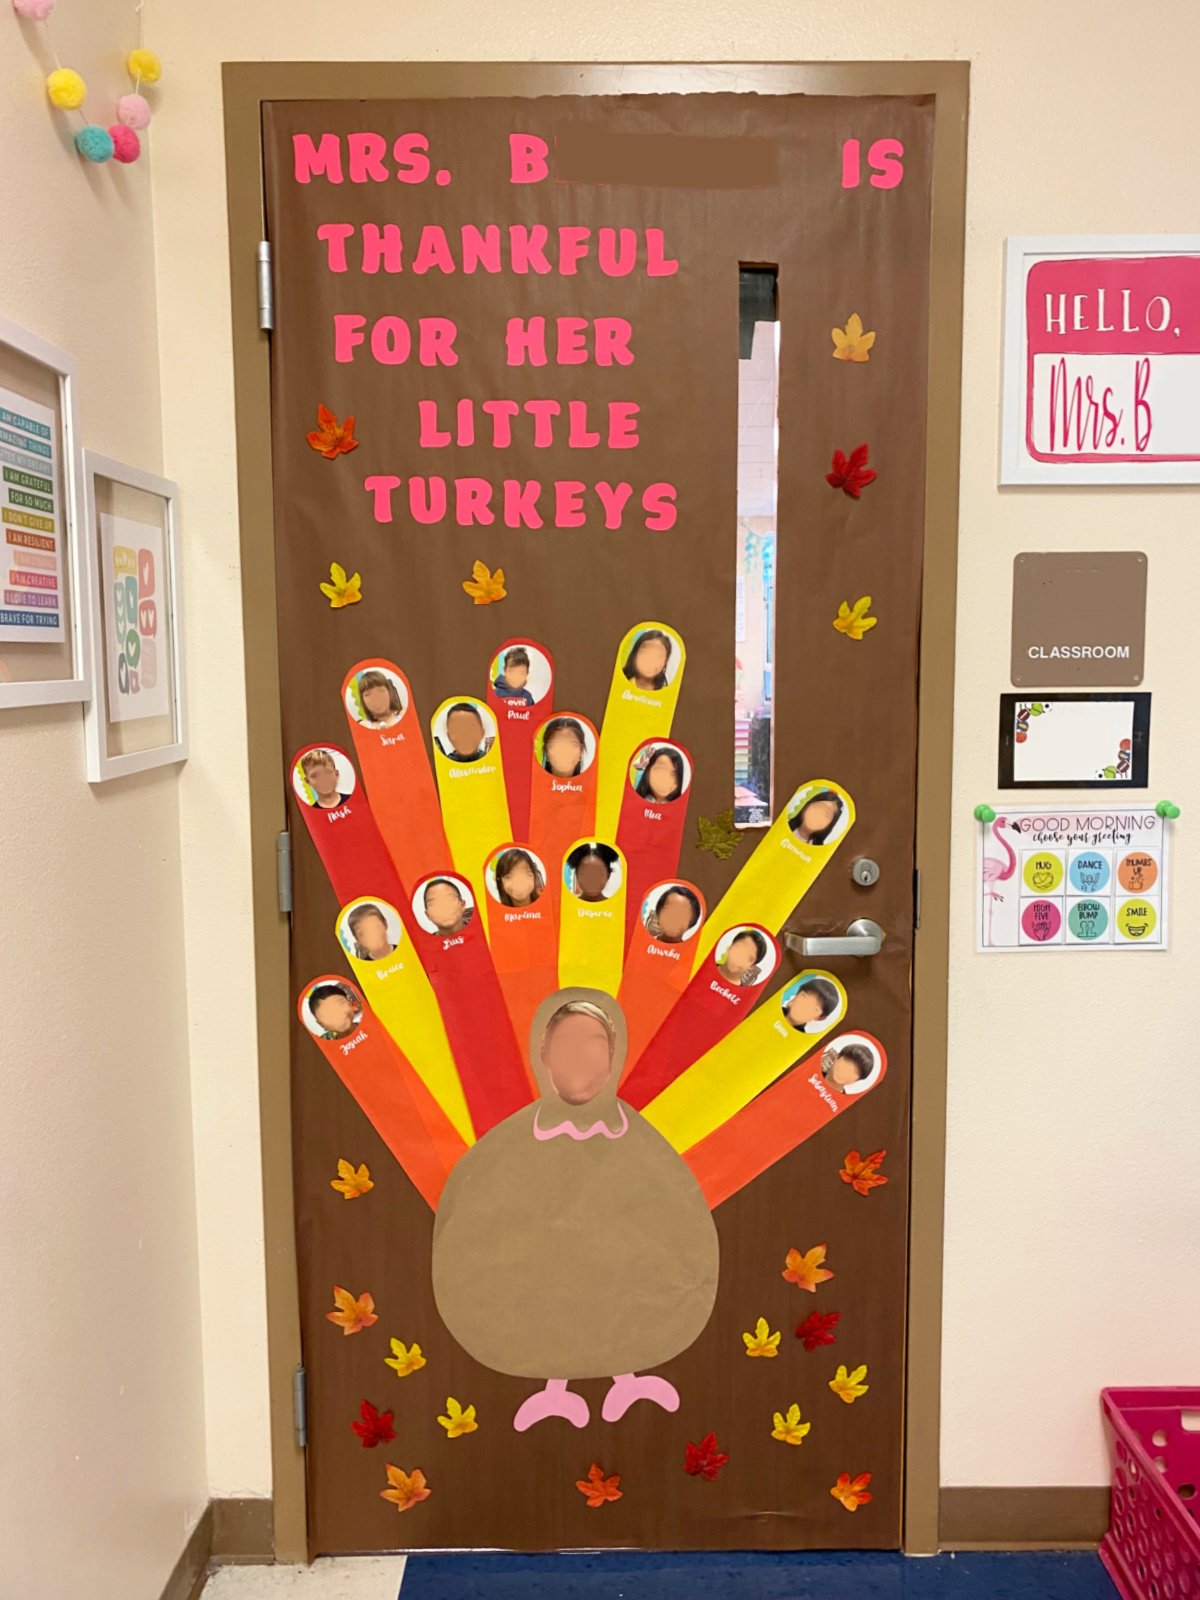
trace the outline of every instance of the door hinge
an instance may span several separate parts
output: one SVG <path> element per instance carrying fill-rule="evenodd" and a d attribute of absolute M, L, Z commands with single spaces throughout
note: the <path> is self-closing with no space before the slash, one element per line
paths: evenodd
<path fill-rule="evenodd" d="M 290 914 L 293 908 L 292 862 L 290 832 L 283 830 L 277 836 L 277 888 L 279 909 L 282 914 Z"/>
<path fill-rule="evenodd" d="M 294 1370 L 293 1387 L 294 1430 L 297 1447 L 303 1449 L 307 1444 L 307 1405 L 306 1368 L 301 1364 Z"/>
<path fill-rule="evenodd" d="M 913 878 L 913 904 L 914 930 L 919 929 L 921 924 L 921 874 L 919 869 L 914 869 Z"/>
<path fill-rule="evenodd" d="M 271 244 L 264 239 L 257 244 L 257 278 L 258 324 L 260 330 L 269 331 L 274 328 L 274 305 Z"/>

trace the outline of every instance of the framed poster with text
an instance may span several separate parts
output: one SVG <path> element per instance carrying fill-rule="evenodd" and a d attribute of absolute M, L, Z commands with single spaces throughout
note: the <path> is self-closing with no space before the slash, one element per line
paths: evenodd
<path fill-rule="evenodd" d="M 1089 484 L 1192 484 L 1200 482 L 1200 235 L 1027 236 L 1007 240 L 1000 483 L 1004 485 Z"/>

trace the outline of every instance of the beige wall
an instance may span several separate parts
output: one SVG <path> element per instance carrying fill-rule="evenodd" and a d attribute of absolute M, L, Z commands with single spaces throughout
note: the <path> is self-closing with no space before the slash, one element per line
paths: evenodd
<path fill-rule="evenodd" d="M 155 1600 L 207 1498 L 188 1069 L 177 773 L 167 770 L 92 788 L 85 782 L 81 707 L 0 711 L 4 798 L 0 824 L 0 965 L 6 1002 L 0 1037 L 0 1276 L 7 1309 L 0 1321 L 0 1543 L 3 1592 L 27 1600 L 60 1600 L 71 1572 L 96 1600 Z M 77 355 L 85 443 L 153 471 L 161 459 L 150 169 L 87 171 L 65 138 L 65 118 L 45 104 L 36 47 L 6 5 L 0 15 L 0 144 L 9 154 L 0 183 L 0 312 Z M 133 14 L 125 0 L 94 0 L 63 9 L 59 48 L 92 84 L 95 115 L 109 121 Z"/>
<path fill-rule="evenodd" d="M 315 0 L 210 0 L 153 9 L 153 32 L 167 59 L 163 114 L 154 134 L 166 458 L 186 495 L 194 756 L 181 785 L 211 1480 L 216 1492 L 268 1491 L 257 1107 L 250 993 L 239 606 L 219 65 L 223 59 L 411 59 L 968 58 L 973 62 L 967 267 L 955 857 L 943 1478 L 951 1484 L 1098 1483 L 1106 1473 L 1095 1393 L 1103 1382 L 1194 1379 L 1200 1285 L 1193 1252 L 1200 1180 L 1188 1130 L 1200 1124 L 1200 1075 L 1191 1070 L 1188 1041 L 1200 1031 L 1193 939 L 1182 918 L 1177 950 L 1162 958 L 980 958 L 972 952 L 972 805 L 993 793 L 996 696 L 1006 685 L 1010 559 L 1024 547 L 1136 547 L 1150 553 L 1149 686 L 1155 691 L 1153 789 L 1185 802 L 1174 888 L 1181 908 L 1200 892 L 1187 805 L 1199 779 L 1191 625 L 1181 607 L 1200 581 L 1195 492 L 996 490 L 1002 242 L 1010 233 L 1182 230 L 1195 189 L 1193 64 L 1200 47 L 1200 17 L 1190 0 L 1166 0 L 1131 19 L 1125 0 L 969 0 L 826 6 L 716 0 L 613 0 L 599 7 L 516 0 L 499 7 L 437 1 L 332 8 Z M 223 1020 L 221 1050 L 208 1047 L 214 1015 Z"/>

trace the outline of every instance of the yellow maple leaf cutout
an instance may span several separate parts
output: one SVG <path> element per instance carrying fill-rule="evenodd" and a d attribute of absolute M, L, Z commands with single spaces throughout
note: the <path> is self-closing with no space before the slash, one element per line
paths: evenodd
<path fill-rule="evenodd" d="M 356 1298 L 351 1292 L 339 1286 L 333 1288 L 333 1296 L 337 1309 L 326 1313 L 327 1319 L 342 1328 L 344 1335 L 349 1336 L 373 1325 L 379 1319 L 374 1310 L 373 1297 L 367 1292 Z"/>
<path fill-rule="evenodd" d="M 858 313 L 852 313 L 848 319 L 844 330 L 834 327 L 831 331 L 834 348 L 832 354 L 835 359 L 848 362 L 866 363 L 876 338 L 876 332 L 864 332 L 862 320 Z"/>
<path fill-rule="evenodd" d="M 349 578 L 341 564 L 334 562 L 330 566 L 330 582 L 321 582 L 319 586 L 322 593 L 328 598 L 331 608 L 337 609 L 360 602 L 362 598 L 360 574 L 356 572 Z"/>
<path fill-rule="evenodd" d="M 792 1403 L 785 1415 L 779 1412 L 774 1412 L 773 1421 L 772 1438 L 793 1446 L 799 1446 L 810 1431 L 812 1424 L 801 1422 L 801 1410 L 798 1403 Z"/>
<path fill-rule="evenodd" d="M 851 639 L 859 642 L 865 633 L 876 626 L 878 618 L 867 615 L 873 599 L 869 595 L 858 598 L 852 609 L 846 601 L 840 602 L 838 614 L 833 620 L 833 627 Z"/>
<path fill-rule="evenodd" d="M 733 808 L 729 807 L 711 818 L 700 816 L 697 823 L 699 838 L 697 848 L 711 853 L 719 860 L 727 860 L 743 841 L 743 834 L 734 823 Z"/>
<path fill-rule="evenodd" d="M 472 579 L 463 581 L 462 588 L 472 598 L 475 605 L 485 605 L 497 602 L 506 597 L 505 575 L 502 568 L 497 568 L 493 573 L 482 561 L 477 561 L 473 564 Z"/>
<path fill-rule="evenodd" d="M 409 1474 L 388 1463 L 386 1469 L 390 1487 L 380 1491 L 381 1497 L 397 1505 L 398 1511 L 403 1512 L 431 1495 L 424 1472 L 416 1468 Z"/>
<path fill-rule="evenodd" d="M 855 1400 L 868 1392 L 869 1386 L 862 1381 L 866 1376 L 868 1369 L 865 1363 L 849 1373 L 845 1365 L 839 1365 L 835 1377 L 830 1381 L 829 1386 L 833 1393 L 847 1404 L 853 1404 Z"/>
<path fill-rule="evenodd" d="M 477 1430 L 478 1426 L 474 1404 L 464 1409 L 456 1399 L 448 1396 L 446 1404 L 448 1415 L 438 1417 L 439 1423 L 445 1428 L 450 1439 L 454 1439 Z"/>
<path fill-rule="evenodd" d="M 749 1357 L 774 1358 L 777 1354 L 781 1336 L 780 1332 L 769 1333 L 767 1320 L 761 1316 L 757 1321 L 754 1333 L 743 1333 L 742 1337 L 746 1348 L 745 1354 Z"/>
<path fill-rule="evenodd" d="M 389 1340 L 393 1356 L 385 1358 L 385 1364 L 394 1369 L 399 1377 L 407 1376 L 428 1364 L 419 1344 L 414 1342 L 408 1349 L 402 1340 L 393 1337 Z"/>
<path fill-rule="evenodd" d="M 356 1169 L 352 1163 L 343 1159 L 338 1159 L 338 1178 L 330 1180 L 330 1185 L 348 1201 L 366 1194 L 374 1187 L 366 1163 L 362 1164 Z"/>

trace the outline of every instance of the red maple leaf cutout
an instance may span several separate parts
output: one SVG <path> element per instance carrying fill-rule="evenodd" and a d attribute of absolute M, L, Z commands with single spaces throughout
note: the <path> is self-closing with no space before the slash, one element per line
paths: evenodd
<path fill-rule="evenodd" d="M 890 1179 L 878 1170 L 886 1156 L 886 1150 L 879 1150 L 865 1157 L 861 1156 L 857 1149 L 852 1149 L 847 1155 L 839 1175 L 844 1183 L 849 1184 L 860 1195 L 867 1196 L 872 1189 L 885 1185 Z"/>
<path fill-rule="evenodd" d="M 848 459 L 839 448 L 834 451 L 831 471 L 826 474 L 826 481 L 835 488 L 839 488 L 852 498 L 859 499 L 862 490 L 876 479 L 877 473 L 866 466 L 869 450 L 867 443 L 862 443 L 853 450 Z"/>
<path fill-rule="evenodd" d="M 822 1346 L 831 1346 L 835 1344 L 835 1331 L 841 1319 L 841 1314 L 836 1312 L 823 1313 L 813 1312 L 806 1320 L 796 1326 L 796 1337 L 803 1341 L 805 1349 L 810 1352 Z"/>
<path fill-rule="evenodd" d="M 693 1476 L 699 1476 L 709 1481 L 715 1480 L 719 1471 L 729 1460 L 728 1454 L 719 1450 L 715 1433 L 710 1431 L 702 1440 L 699 1446 L 691 1442 L 687 1443 L 685 1449 L 684 1471 Z"/>
<path fill-rule="evenodd" d="M 378 1412 L 368 1401 L 364 1400 L 361 1405 L 360 1412 L 361 1420 L 352 1420 L 350 1426 L 360 1440 L 364 1448 L 373 1448 L 379 1444 L 392 1441 L 396 1437 L 393 1425 L 393 1411 Z"/>

